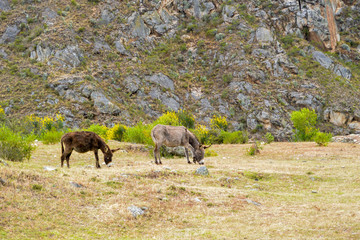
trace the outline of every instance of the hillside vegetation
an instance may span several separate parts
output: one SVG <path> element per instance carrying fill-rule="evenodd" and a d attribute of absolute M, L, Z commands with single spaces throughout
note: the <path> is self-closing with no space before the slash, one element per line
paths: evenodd
<path fill-rule="evenodd" d="M 277 140 L 289 140 L 293 134 L 290 113 L 303 107 L 315 109 L 319 117 L 321 130 L 338 134 L 357 132 L 360 128 L 359 93 L 359 3 L 355 1 L 320 1 L 302 2 L 301 10 L 298 1 L 251 0 L 247 1 L 198 0 L 194 1 L 156 1 L 74 0 L 68 1 L 0 0 L 0 103 L 7 115 L 16 118 L 32 114 L 42 117 L 63 114 L 67 125 L 73 127 L 87 127 L 94 123 L 105 124 L 110 127 L 118 123 L 130 126 L 142 121 L 146 123 L 154 120 L 168 110 L 178 112 L 181 108 L 193 113 L 201 124 L 209 125 L 211 117 L 215 114 L 226 116 L 233 130 L 247 130 L 261 136 L 270 131 Z"/>

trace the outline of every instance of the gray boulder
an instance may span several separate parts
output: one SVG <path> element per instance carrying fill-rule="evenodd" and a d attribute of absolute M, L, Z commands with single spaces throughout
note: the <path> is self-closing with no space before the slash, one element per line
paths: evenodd
<path fill-rule="evenodd" d="M 7 1 L 9 0 L 0 0 L 0 10 L 5 11 L 7 11 L 11 9 L 10 6 L 9 2 Z"/>
<path fill-rule="evenodd" d="M 7 0 L 0 0 L 0 10 L 5 11 L 9 11 L 11 9 L 10 6 L 9 1 Z"/>
<path fill-rule="evenodd" d="M 20 31 L 20 29 L 15 25 L 11 25 L 7 27 L 0 40 L 0 44 L 9 43 L 14 42 L 17 35 Z"/>
<path fill-rule="evenodd" d="M 312 109 L 320 110 L 322 106 L 322 103 L 318 100 L 313 95 L 309 94 L 305 94 L 301 92 L 289 92 L 287 96 L 290 102 L 294 105 L 301 107 L 314 108 Z"/>
<path fill-rule="evenodd" d="M 247 117 L 246 121 L 248 129 L 252 130 L 256 129 L 259 123 L 258 122 L 254 116 L 254 114 L 249 114 Z"/>
<path fill-rule="evenodd" d="M 110 51 L 111 49 L 109 45 L 105 42 L 98 40 L 97 41 L 96 40 L 94 44 L 94 48 L 93 52 L 97 54 L 101 53 L 103 51 Z"/>
<path fill-rule="evenodd" d="M 83 97 L 82 97 L 80 93 L 74 90 L 67 90 L 64 95 L 64 98 L 70 101 L 84 103 L 87 101 L 89 100 L 85 98 Z"/>
<path fill-rule="evenodd" d="M 95 89 L 95 87 L 94 86 L 89 84 L 84 84 L 86 85 L 82 85 L 80 88 L 80 90 L 83 95 L 84 96 L 88 98 L 90 98 L 91 94 Z"/>
<path fill-rule="evenodd" d="M 142 17 L 143 18 L 145 23 L 148 25 L 153 27 L 157 25 L 163 24 L 163 22 L 158 12 L 156 11 L 150 11 L 143 14 Z"/>
<path fill-rule="evenodd" d="M 242 108 L 246 110 L 249 110 L 250 109 L 252 104 L 250 98 L 242 93 L 239 93 L 236 98 L 239 102 Z"/>
<path fill-rule="evenodd" d="M 7 59 L 8 57 L 8 55 L 4 49 L 0 48 L 0 57 L 4 59 Z"/>
<path fill-rule="evenodd" d="M 70 180 L 70 184 L 75 187 L 78 188 L 82 188 L 85 186 L 83 185 L 82 184 L 71 181 Z"/>
<path fill-rule="evenodd" d="M 102 93 L 98 91 L 93 91 L 91 94 L 90 98 L 94 101 L 94 107 L 101 113 L 117 115 L 119 115 L 121 111 L 119 107 L 115 105 Z"/>
<path fill-rule="evenodd" d="M 195 172 L 196 175 L 200 175 L 205 176 L 209 175 L 209 172 L 206 166 L 202 166 L 198 168 Z"/>
<path fill-rule="evenodd" d="M 229 5 L 225 5 L 223 8 L 222 15 L 225 22 L 231 22 L 233 17 L 234 17 L 236 10 L 237 9 L 233 6 Z"/>
<path fill-rule="evenodd" d="M 52 54 L 52 49 L 51 51 L 50 47 L 43 47 L 39 44 L 38 44 L 35 49 L 35 50 L 31 52 L 30 57 L 31 59 L 35 59 L 40 62 L 44 62 L 49 60 Z"/>
<path fill-rule="evenodd" d="M 173 79 L 172 81 L 169 77 L 168 77 L 162 73 L 158 73 L 150 76 L 145 76 L 145 80 L 148 81 L 153 82 L 159 85 L 164 88 L 172 90 L 176 89 L 174 87 Z"/>
<path fill-rule="evenodd" d="M 255 35 L 256 39 L 259 43 L 266 44 L 268 44 L 274 41 L 273 35 L 269 29 L 263 27 L 259 27 L 256 31 Z"/>
<path fill-rule="evenodd" d="M 146 213 L 144 212 L 149 208 L 145 207 L 141 207 L 141 208 L 134 205 L 130 205 L 132 206 L 128 207 L 128 209 L 132 214 L 134 218 L 138 218 L 137 217 L 142 215 Z"/>
<path fill-rule="evenodd" d="M 139 90 L 140 80 L 137 76 L 133 75 L 132 75 L 125 78 L 123 84 L 124 82 L 125 87 L 130 94 L 134 94 Z"/>
<path fill-rule="evenodd" d="M 332 69 L 334 66 L 334 61 L 329 57 L 322 52 L 320 51 L 315 51 L 314 50 L 313 55 L 314 60 L 318 62 L 322 66 L 326 68 L 327 69 Z"/>
<path fill-rule="evenodd" d="M 314 50 L 313 55 L 314 60 L 320 63 L 320 65 L 332 71 L 339 76 L 343 77 L 347 79 L 351 79 L 352 75 L 351 71 L 340 64 L 335 64 L 333 60 L 330 57 L 319 51 L 315 51 Z"/>
<path fill-rule="evenodd" d="M 163 98 L 162 99 L 162 103 L 169 108 L 176 112 L 178 112 L 180 109 L 180 103 L 179 105 L 178 101 L 171 97 L 165 97 Z"/>
<path fill-rule="evenodd" d="M 61 50 L 56 50 L 54 56 L 51 60 L 51 63 L 55 64 L 59 64 L 61 67 L 66 68 L 73 68 L 77 67 L 81 64 L 81 60 L 83 56 L 82 52 L 78 46 L 72 45 L 74 46 L 68 46 L 65 48 Z"/>
<path fill-rule="evenodd" d="M 131 56 L 130 52 L 126 50 L 126 49 L 122 43 L 120 42 L 122 41 L 115 41 L 114 44 L 115 42 L 115 47 L 118 52 L 123 55 L 130 56 Z"/>
<path fill-rule="evenodd" d="M 101 21 L 100 19 L 99 24 L 102 24 L 107 25 L 111 23 L 115 17 L 115 16 L 110 10 L 106 9 L 104 9 L 103 11 L 102 9 L 101 16 Z"/>
<path fill-rule="evenodd" d="M 131 27 L 131 35 L 135 37 L 144 38 L 148 37 L 150 34 L 150 28 L 147 27 L 143 19 L 139 14 L 138 12 L 134 12 L 128 19 L 128 23 Z"/>
<path fill-rule="evenodd" d="M 43 18 L 45 23 L 49 25 L 53 25 L 55 22 L 56 18 L 58 15 L 55 11 L 49 8 L 45 8 L 45 9 L 41 14 L 42 18 Z"/>
<path fill-rule="evenodd" d="M 156 32 L 162 35 L 166 33 L 170 28 L 171 30 L 171 27 L 169 25 L 165 24 L 159 24 L 161 25 L 156 25 L 154 28 L 155 32 Z"/>
<path fill-rule="evenodd" d="M 339 76 L 343 77 L 347 79 L 351 79 L 352 75 L 351 71 L 340 64 L 337 64 L 334 68 L 333 72 Z"/>
<path fill-rule="evenodd" d="M 259 92 L 258 90 L 254 89 L 251 83 L 244 81 L 239 81 L 241 82 L 236 81 L 232 81 L 229 85 L 229 89 L 236 92 L 245 92 L 249 94 L 258 94 Z"/>

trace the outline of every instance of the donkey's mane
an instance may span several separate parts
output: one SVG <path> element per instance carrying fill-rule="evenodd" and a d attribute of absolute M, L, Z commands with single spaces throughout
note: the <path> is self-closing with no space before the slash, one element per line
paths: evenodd
<path fill-rule="evenodd" d="M 189 136 L 189 144 L 195 149 L 197 149 L 199 147 L 200 143 L 200 142 L 194 134 L 189 131 L 187 131 L 187 132 Z"/>

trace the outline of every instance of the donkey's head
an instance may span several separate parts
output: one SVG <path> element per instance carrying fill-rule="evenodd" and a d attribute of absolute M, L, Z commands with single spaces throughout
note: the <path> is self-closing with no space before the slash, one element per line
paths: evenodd
<path fill-rule="evenodd" d="M 106 151 L 104 153 L 104 161 L 106 165 L 107 165 L 112 162 L 113 153 L 119 150 L 121 148 L 111 150 L 109 146 L 106 145 Z"/>
<path fill-rule="evenodd" d="M 203 158 L 204 160 L 205 151 L 204 151 L 205 149 L 210 147 L 211 145 L 208 146 L 200 145 L 199 148 L 195 149 L 193 159 L 194 163 L 197 162 L 201 165 L 205 164 L 204 163 Z"/>

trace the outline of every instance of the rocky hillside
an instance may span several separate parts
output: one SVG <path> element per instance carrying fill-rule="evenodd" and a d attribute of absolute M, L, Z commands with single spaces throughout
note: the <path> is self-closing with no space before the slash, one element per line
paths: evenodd
<path fill-rule="evenodd" d="M 266 0 L 233 1 L 211 0 L 138 0 L 134 1 L 92 0 L 41 1 L 37 0 L 0 0 L 0 103 L 9 116 L 19 117 L 27 114 L 52 115 L 59 112 L 65 116 L 68 125 L 75 127 L 97 122 L 109 125 L 120 123 L 130 125 L 140 121 L 146 122 L 154 119 L 167 110 L 185 109 L 193 113 L 199 122 L 206 124 L 214 114 L 226 116 L 236 131 L 246 129 L 252 133 L 272 132 L 278 141 L 289 139 L 292 134 L 292 127 L 289 117 L 291 111 L 306 107 L 316 109 L 322 129 L 338 134 L 360 131 L 359 83 L 360 79 L 360 2 L 352 0 L 282 0 L 278 1 Z"/>

